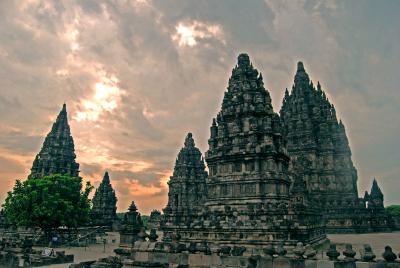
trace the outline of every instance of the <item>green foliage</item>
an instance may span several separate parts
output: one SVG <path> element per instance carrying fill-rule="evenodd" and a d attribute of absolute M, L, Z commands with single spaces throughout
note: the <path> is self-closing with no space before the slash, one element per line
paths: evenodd
<path fill-rule="evenodd" d="M 120 220 L 122 222 L 124 218 L 125 213 L 118 212 L 116 213 L 118 220 Z"/>
<path fill-rule="evenodd" d="M 147 227 L 148 222 L 150 217 L 147 215 L 141 215 L 141 217 L 143 224 L 144 227 Z"/>
<path fill-rule="evenodd" d="M 47 232 L 55 228 L 62 226 L 70 228 L 75 228 L 85 223 L 89 220 L 90 202 L 88 196 L 93 188 L 88 182 L 83 190 L 82 187 L 82 179 L 78 177 L 70 177 L 66 175 L 57 175 L 48 176 L 41 178 L 29 178 L 23 182 L 17 180 L 12 192 L 9 192 L 5 202 L 3 206 L 5 215 L 9 223 L 19 226 L 28 226 L 39 227 Z"/>
<path fill-rule="evenodd" d="M 386 207 L 387 212 L 391 215 L 394 216 L 399 216 L 400 218 L 400 205 L 393 205 Z"/>

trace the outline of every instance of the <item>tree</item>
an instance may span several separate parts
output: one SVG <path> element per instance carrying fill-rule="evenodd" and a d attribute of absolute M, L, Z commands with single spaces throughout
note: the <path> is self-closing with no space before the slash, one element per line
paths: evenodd
<path fill-rule="evenodd" d="M 387 207 L 386 206 L 386 210 L 389 214 L 393 216 L 398 216 L 399 218 L 400 214 L 400 205 L 391 205 Z"/>
<path fill-rule="evenodd" d="M 25 226 L 40 227 L 47 235 L 52 230 L 61 226 L 71 228 L 75 228 L 86 223 L 89 219 L 90 201 L 88 197 L 93 188 L 88 181 L 84 189 L 82 189 L 82 179 L 79 177 L 71 177 L 67 175 L 57 175 L 46 176 L 42 178 L 28 179 L 23 182 L 17 180 L 12 192 L 8 192 L 8 195 L 3 206 L 5 215 L 9 223 L 19 226 Z"/>

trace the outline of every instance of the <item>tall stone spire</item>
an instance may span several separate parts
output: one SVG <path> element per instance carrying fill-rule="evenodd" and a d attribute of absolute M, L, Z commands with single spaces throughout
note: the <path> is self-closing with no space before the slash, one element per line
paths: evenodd
<path fill-rule="evenodd" d="M 169 187 L 168 199 L 168 203 L 164 211 L 164 218 L 167 225 L 174 225 L 185 224 L 194 214 L 198 212 L 202 205 L 206 196 L 207 191 L 206 186 L 206 181 L 207 173 L 205 170 L 205 164 L 201 152 L 195 145 L 192 133 L 188 133 L 185 139 L 184 146 L 178 154 L 173 173 L 168 183 Z"/>
<path fill-rule="evenodd" d="M 116 219 L 116 212 L 117 206 L 116 208 L 117 199 L 114 191 L 111 184 L 108 172 L 106 171 L 104 175 L 103 179 L 96 191 L 92 201 L 93 201 L 93 207 L 91 212 L 92 224 L 98 226 L 106 226 L 111 227 L 113 223 Z"/>
<path fill-rule="evenodd" d="M 302 157 L 309 162 L 303 170 L 302 174 L 306 181 L 310 196 L 322 206 L 322 210 L 327 221 L 327 231 L 332 232 L 342 232 L 346 230 L 350 231 L 355 229 L 359 232 L 370 230 L 368 218 L 363 199 L 358 197 L 357 182 L 357 171 L 354 166 L 351 157 L 351 152 L 344 125 L 336 116 L 336 109 L 329 101 L 319 82 L 316 89 L 305 70 L 303 63 L 298 62 L 292 90 L 289 96 L 285 93 L 280 113 L 284 126 L 284 135 L 287 140 L 287 150 L 293 161 Z"/>
<path fill-rule="evenodd" d="M 377 181 L 374 177 L 373 182 L 371 189 L 370 196 L 372 198 L 382 198 L 383 200 L 383 194 L 379 186 L 378 185 Z"/>
<path fill-rule="evenodd" d="M 295 83 L 295 88 L 296 86 L 299 87 L 300 85 L 304 85 L 307 86 L 309 83 L 309 77 L 305 70 L 303 63 L 300 60 L 297 65 L 297 70 L 294 81 Z"/>
<path fill-rule="evenodd" d="M 320 214 L 304 209 L 303 218 L 295 228 L 293 224 L 297 214 L 297 208 L 291 204 L 290 189 L 291 182 L 288 170 L 289 158 L 286 151 L 285 142 L 282 137 L 282 123 L 278 115 L 273 110 L 269 92 L 264 88 L 263 77 L 253 66 L 247 54 L 240 54 L 236 65 L 229 80 L 227 90 L 224 95 L 221 109 L 212 123 L 210 129 L 209 147 L 205 157 L 210 172 L 207 178 L 207 195 L 198 206 L 202 209 L 199 214 L 193 216 L 193 220 L 178 230 L 184 241 L 211 241 L 227 245 L 242 245 L 250 248 L 283 241 L 294 245 L 299 241 L 307 243 L 324 239 L 323 224 L 319 219 Z M 171 192 L 173 181 L 171 176 L 170 187 L 169 206 L 177 205 L 179 211 L 180 202 L 179 191 Z M 185 192 L 185 183 L 173 188 Z M 182 163 L 182 157 L 178 156 L 177 165 Z M 190 136 L 188 136 L 186 144 L 191 144 Z M 175 168 L 174 175 L 180 169 Z M 311 221 L 312 225 L 304 225 Z M 187 168 L 188 164 L 181 167 Z"/>
<path fill-rule="evenodd" d="M 76 157 L 74 147 L 74 143 L 71 134 L 67 116 L 66 104 L 64 104 L 51 130 L 47 136 L 40 151 L 37 155 L 33 163 L 29 177 L 30 178 L 37 178 L 53 174 L 66 174 L 72 176 L 79 176 L 79 165 L 75 160 Z"/>

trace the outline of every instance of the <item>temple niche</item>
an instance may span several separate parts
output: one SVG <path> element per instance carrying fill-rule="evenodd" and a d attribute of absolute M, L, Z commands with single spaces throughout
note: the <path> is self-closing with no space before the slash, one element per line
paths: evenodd
<path fill-rule="evenodd" d="M 209 170 L 209 175 L 206 179 L 207 196 L 196 204 L 196 212 L 189 217 L 175 217 L 167 216 L 170 210 L 192 205 L 188 199 L 179 199 L 181 192 L 185 192 L 184 184 L 176 184 L 175 174 L 171 179 L 169 185 L 169 198 L 165 218 L 169 224 L 164 227 L 164 232 L 179 232 L 182 241 L 191 242 L 209 241 L 221 245 L 234 245 L 256 250 L 262 245 L 283 243 L 293 246 L 300 241 L 304 243 L 317 243 L 325 239 L 324 222 L 320 220 L 319 206 L 312 206 L 304 181 L 304 176 L 296 178 L 297 185 L 292 187 L 292 176 L 288 169 L 290 159 L 286 149 L 286 142 L 283 136 L 283 126 L 278 114 L 273 111 L 269 93 L 264 87 L 262 75 L 253 67 L 247 54 L 239 54 L 238 63 L 232 71 L 227 90 L 224 94 L 221 110 L 213 121 L 210 130 L 209 148 L 205 157 Z M 189 181 L 188 174 L 182 174 L 179 181 Z"/>
<path fill-rule="evenodd" d="M 32 166 L 29 178 L 37 178 L 54 174 L 69 175 L 75 177 L 79 176 L 79 164 L 75 162 L 76 154 L 75 156 L 74 142 L 71 134 L 67 116 L 66 104 L 64 104 L 51 130 L 46 137 L 40 152 L 36 156 Z"/>
<path fill-rule="evenodd" d="M 280 113 L 284 126 L 283 134 L 287 142 L 287 150 L 293 162 L 300 158 L 308 159 L 308 163 L 301 172 L 306 181 L 307 188 L 310 193 L 310 197 L 321 204 L 326 224 L 327 232 L 367 232 L 377 230 L 388 230 L 388 226 L 378 226 L 371 220 L 372 210 L 366 210 L 364 200 L 358 196 L 357 183 L 357 171 L 354 166 L 351 157 L 351 153 L 343 122 L 337 119 L 335 107 L 329 101 L 319 82 L 316 88 L 305 70 L 302 62 L 298 62 L 297 69 L 291 93 L 286 89 Z M 384 216 L 380 211 L 379 217 Z"/>
<path fill-rule="evenodd" d="M 199 149 L 195 147 L 195 143 L 191 133 L 188 133 L 184 142 L 184 146 L 180 151 L 177 157 L 173 174 L 168 182 L 169 188 L 168 199 L 168 203 L 164 211 L 164 224 L 167 226 L 171 226 L 184 224 L 192 219 L 192 216 L 198 213 L 206 197 L 206 181 L 207 173 L 202 155 Z"/>
<path fill-rule="evenodd" d="M 111 184 L 108 172 L 105 172 L 103 179 L 99 186 L 96 190 L 94 196 L 92 200 L 93 206 L 91 212 L 91 225 L 109 227 L 107 228 L 111 229 L 113 224 L 117 218 L 116 214 L 117 206 L 116 208 L 117 199 L 114 191 Z"/>

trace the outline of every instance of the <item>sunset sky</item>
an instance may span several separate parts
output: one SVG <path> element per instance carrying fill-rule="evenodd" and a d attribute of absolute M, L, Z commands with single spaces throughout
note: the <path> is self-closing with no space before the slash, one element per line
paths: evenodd
<path fill-rule="evenodd" d="M 207 140 L 212 119 L 219 110 L 228 79 L 239 53 L 247 52 L 255 67 L 263 74 L 265 86 L 271 94 L 274 110 L 279 112 L 285 88 L 292 86 L 297 61 L 301 60 L 314 83 L 319 81 L 346 127 L 358 176 L 359 195 L 369 188 L 375 176 L 385 196 L 385 205 L 400 204 L 400 1 L 328 1 L 217 0 L 213 1 L 83 0 L 0 0 L 0 204 L 18 177 L 24 179 L 29 173 L 32 162 L 63 103 L 67 104 L 70 124 L 82 177 L 97 187 L 105 171 L 109 171 L 112 184 L 117 194 L 119 211 L 125 211 L 131 201 L 135 201 L 140 211 L 147 214 L 153 209 L 162 209 L 167 202 L 167 183 L 177 154 L 188 131 L 192 132 L 196 143 L 203 153 L 207 150 Z"/>

